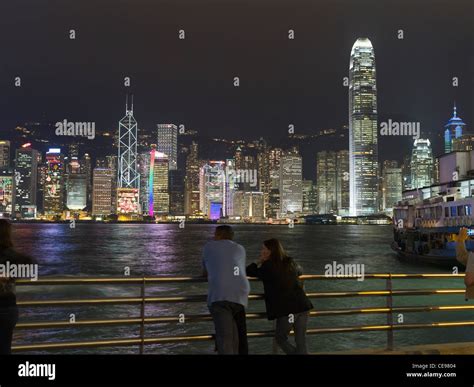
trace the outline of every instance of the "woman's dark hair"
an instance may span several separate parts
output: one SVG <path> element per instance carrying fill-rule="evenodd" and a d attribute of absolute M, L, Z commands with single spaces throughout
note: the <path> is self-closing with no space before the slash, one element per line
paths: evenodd
<path fill-rule="evenodd" d="M 278 239 L 273 238 L 271 239 L 265 240 L 263 243 L 267 249 L 269 249 L 271 253 L 270 254 L 270 259 L 275 263 L 279 264 L 288 262 L 288 258 L 289 258 L 284 249 L 282 245 Z"/>
<path fill-rule="evenodd" d="M 0 219 L 0 248 L 9 248 L 13 247 L 12 236 L 12 230 L 11 223 L 5 219 Z"/>

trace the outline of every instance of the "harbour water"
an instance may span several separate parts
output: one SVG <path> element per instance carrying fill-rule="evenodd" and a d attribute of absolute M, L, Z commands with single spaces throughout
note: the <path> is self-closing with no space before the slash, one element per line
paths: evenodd
<path fill-rule="evenodd" d="M 66 224 L 15 224 L 15 243 L 19 250 L 35 257 L 38 261 L 40 278 L 47 276 L 102 276 L 123 277 L 126 270 L 130 268 L 130 276 L 196 276 L 201 274 L 201 253 L 204 243 L 212 237 L 214 225 L 186 225 L 183 230 L 176 224 L 78 224 L 73 230 Z M 436 267 L 416 265 L 400 262 L 391 250 L 392 226 L 346 225 L 316 226 L 297 225 L 293 228 L 282 226 L 248 225 L 235 225 L 235 240 L 246 247 L 248 263 L 256 260 L 263 240 L 274 237 L 280 239 L 287 250 L 303 268 L 306 274 L 324 274 L 326 264 L 334 262 L 346 264 L 364 264 L 365 273 L 438 273 L 448 271 Z M 36 330 L 32 331 L 16 330 L 14 344 L 102 339 L 139 336 L 139 326 L 101 327 Z M 124 305 L 118 306 L 28 308 L 22 310 L 20 322 L 45 321 L 69 321 L 72 313 L 77 321 L 94 318 L 122 318 L 139 316 L 139 306 Z M 87 298 L 117 296 L 138 296 L 138 287 L 104 286 L 18 286 L 19 300 L 36 299 Z M 353 332 L 355 333 L 314 335 L 308 337 L 310 352 L 328 352 L 386 346 L 386 332 Z M 474 341 L 474 327 L 398 331 L 394 332 L 396 346 L 450 342 Z M 308 281 L 305 290 L 312 291 L 385 289 L 385 280 L 366 279 L 362 281 L 352 280 Z M 385 314 L 367 314 L 310 318 L 309 327 L 328 327 L 387 323 Z M 206 333 L 212 332 L 212 323 L 181 323 L 146 325 L 145 337 L 167 336 Z M 144 353 L 165 354 L 211 354 L 215 348 L 211 342 L 147 345 Z M 207 313 L 206 303 L 151 304 L 146 306 L 146 316 L 151 317 Z M 316 309 L 338 309 L 362 306 L 386 306 L 385 297 L 313 299 Z M 394 315 L 394 320 L 405 323 L 460 320 L 474 320 L 471 312 L 431 312 L 427 313 L 406 313 L 401 316 Z M 464 297 L 460 295 L 431 295 L 427 296 L 394 297 L 394 306 L 409 305 L 465 305 Z M 462 279 L 424 279 L 420 280 L 394 280 L 394 289 L 435 288 L 462 288 Z M 206 284 L 169 284 L 151 287 L 146 295 L 175 295 L 206 294 Z M 137 347 L 111 348 L 63 351 L 69 353 L 138 353 Z M 272 341 L 268 338 L 249 340 L 250 353 L 271 353 Z M 248 320 L 248 331 L 272 329 L 271 322 L 264 320 Z M 263 301 L 250 302 L 249 311 L 264 311 Z M 260 283 L 252 283 L 252 292 L 258 293 L 262 291 Z"/>

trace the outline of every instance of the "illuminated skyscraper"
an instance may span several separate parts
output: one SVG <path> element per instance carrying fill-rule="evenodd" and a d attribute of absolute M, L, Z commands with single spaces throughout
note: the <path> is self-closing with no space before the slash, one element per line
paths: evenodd
<path fill-rule="evenodd" d="M 402 171 L 402 191 L 408 190 L 411 189 L 411 154 L 407 155 L 405 155 L 403 159 L 403 163 L 401 167 Z"/>
<path fill-rule="evenodd" d="M 31 148 L 31 144 L 27 143 L 20 148 L 16 150 L 15 161 L 15 178 L 16 182 L 15 207 L 16 212 L 21 213 L 24 206 L 36 206 L 37 202 L 38 166 L 39 152 Z"/>
<path fill-rule="evenodd" d="M 139 175 L 137 167 L 137 122 L 133 115 L 133 95 L 132 97 L 131 107 L 128 106 L 128 99 L 127 97 L 126 110 L 126 114 L 119 122 L 119 135 L 118 158 L 118 188 L 134 188 L 139 189 Z"/>
<path fill-rule="evenodd" d="M 244 191 L 234 191 L 233 194 L 233 199 L 234 205 L 233 212 L 232 216 L 255 221 L 261 221 L 265 219 L 264 196 L 263 192 L 253 191 L 246 192 Z"/>
<path fill-rule="evenodd" d="M 169 214 L 169 160 L 167 155 L 154 149 L 152 149 L 150 156 L 149 187 L 148 186 L 149 197 L 148 208 L 149 216 L 161 215 L 165 215 Z"/>
<path fill-rule="evenodd" d="M 86 152 L 80 160 L 81 173 L 85 175 L 86 183 L 86 190 L 87 206 L 89 210 L 92 206 L 92 163 L 90 155 Z"/>
<path fill-rule="evenodd" d="M 112 197 L 113 183 L 113 170 L 109 168 L 96 168 L 93 170 L 92 207 L 92 216 L 106 216 L 111 214 L 114 202 Z"/>
<path fill-rule="evenodd" d="M 448 122 L 445 126 L 445 130 L 444 135 L 445 140 L 444 149 L 446 154 L 454 150 L 453 145 L 453 140 L 461 138 L 463 134 L 463 130 L 466 124 L 462 120 L 461 118 L 457 116 L 457 110 L 456 105 L 454 105 L 453 112 L 453 116 Z"/>
<path fill-rule="evenodd" d="M 350 58 L 349 75 L 349 168 L 350 190 L 350 215 L 367 215 L 377 212 L 378 192 L 378 148 L 377 133 L 378 129 L 377 118 L 377 102 L 376 71 L 374 50 L 369 39 L 360 37 L 353 45 Z"/>
<path fill-rule="evenodd" d="M 8 218 L 13 217 L 14 208 L 15 192 L 15 182 L 14 175 L 12 170 L 8 168 L 0 168 L 0 218 Z"/>
<path fill-rule="evenodd" d="M 226 186 L 225 181 L 225 161 L 209 161 L 207 164 L 200 168 L 199 180 L 200 190 L 200 209 L 202 213 L 210 219 L 214 220 L 218 219 L 222 216 L 226 216 L 225 210 L 226 206 L 225 199 L 226 199 L 225 190 Z"/>
<path fill-rule="evenodd" d="M 268 156 L 268 163 L 270 183 L 269 188 L 268 202 L 266 212 L 267 217 L 272 218 L 276 218 L 279 216 L 280 208 L 280 161 L 284 151 L 280 148 L 274 148 L 269 151 Z"/>
<path fill-rule="evenodd" d="M 196 216 L 200 214 L 200 169 L 201 163 L 198 157 L 198 145 L 196 142 L 192 142 L 189 152 L 186 159 L 185 189 L 185 214 L 188 216 Z"/>
<path fill-rule="evenodd" d="M 0 141 L 0 168 L 9 168 L 10 166 L 10 148 L 11 146 L 10 141 L 2 140 L 4 141 Z"/>
<path fill-rule="evenodd" d="M 317 193 L 316 186 L 312 180 L 303 180 L 303 215 L 312 215 L 317 213 Z"/>
<path fill-rule="evenodd" d="M 392 212 L 394 204 L 402 199 L 402 191 L 403 183 L 402 172 L 402 168 L 398 167 L 398 161 L 385 160 L 383 164 L 383 186 L 382 190 L 383 196 L 383 202 L 382 206 L 384 211 L 390 214 Z"/>
<path fill-rule="evenodd" d="M 126 110 L 126 114 L 119 122 L 118 152 L 117 181 L 117 213 L 125 219 L 141 212 L 140 201 L 140 176 L 138 170 L 137 137 L 137 122 L 133 115 L 133 95 L 132 98 L 131 107 L 128 106 L 128 97 L 127 95 Z"/>
<path fill-rule="evenodd" d="M 291 151 L 282 156 L 280 162 L 280 179 L 279 183 L 280 187 L 280 216 L 283 217 L 293 214 L 302 212 L 303 199 L 302 186 L 302 157 L 295 151 Z"/>
<path fill-rule="evenodd" d="M 117 155 L 110 155 L 103 158 L 98 158 L 96 161 L 96 168 L 109 169 L 112 171 L 112 209 L 112 213 L 116 213 L 117 191 Z"/>
<path fill-rule="evenodd" d="M 236 169 L 235 168 L 235 159 L 226 159 L 225 174 L 223 174 L 223 178 L 225 178 L 225 214 L 229 216 L 234 214 L 233 202 L 234 204 L 234 194 L 238 188 L 238 184 L 236 181 L 235 174 L 233 173 Z"/>
<path fill-rule="evenodd" d="M 172 124 L 157 124 L 157 151 L 166 154 L 169 159 L 169 170 L 177 170 L 177 159 L 178 157 L 177 146 L 178 130 L 176 125 Z"/>
<path fill-rule="evenodd" d="M 337 166 L 336 179 L 336 189 L 337 207 L 337 211 L 338 215 L 348 215 L 350 207 L 349 168 L 349 150 L 341 150 L 336 153 L 336 162 Z"/>
<path fill-rule="evenodd" d="M 430 141 L 427 139 L 418 139 L 414 141 L 411 162 L 411 181 L 412 189 L 415 189 L 430 186 L 434 183 L 434 161 Z"/>
<path fill-rule="evenodd" d="M 65 185 L 64 180 L 64 173 L 63 156 L 59 148 L 50 148 L 46 155 L 46 162 L 47 166 L 44 186 L 43 201 L 43 206 L 44 214 L 49 217 L 61 215 L 63 209 Z"/>
<path fill-rule="evenodd" d="M 336 152 L 332 151 L 322 151 L 317 153 L 316 169 L 317 177 L 318 202 L 319 212 L 321 214 L 337 213 L 337 186 L 336 182 L 337 174 L 337 163 Z"/>
<path fill-rule="evenodd" d="M 66 181 L 66 188 L 67 198 L 66 205 L 69 210 L 78 211 L 84 210 L 87 205 L 87 178 L 86 174 L 80 173 L 72 173 L 68 175 Z"/>
<path fill-rule="evenodd" d="M 322 151 L 317 153 L 317 164 L 316 162 L 318 207 L 320 214 L 328 214 L 332 213 L 342 215 L 347 215 L 349 208 L 349 175 L 348 168 L 349 159 L 347 150 L 339 151 Z"/>

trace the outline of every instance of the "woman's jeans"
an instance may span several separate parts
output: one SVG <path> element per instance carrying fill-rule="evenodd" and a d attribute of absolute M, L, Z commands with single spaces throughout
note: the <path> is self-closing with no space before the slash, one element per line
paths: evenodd
<path fill-rule="evenodd" d="M 0 307 L 0 355 L 7 355 L 11 354 L 11 348 L 13 332 L 14 329 L 18 320 L 18 310 L 17 306 L 9 306 L 7 307 Z"/>
<path fill-rule="evenodd" d="M 297 313 L 293 315 L 281 317 L 276 319 L 275 339 L 277 343 L 286 354 L 307 354 L 306 339 L 306 329 L 309 312 L 304 312 L 300 313 Z M 292 328 L 294 329 L 296 347 L 288 341 L 288 336 Z"/>

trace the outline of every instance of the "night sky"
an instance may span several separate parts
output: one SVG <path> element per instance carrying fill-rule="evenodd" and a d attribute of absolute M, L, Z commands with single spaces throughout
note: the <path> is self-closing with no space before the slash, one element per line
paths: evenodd
<path fill-rule="evenodd" d="M 434 143 L 435 154 L 441 153 L 443 126 L 451 116 L 454 99 L 469 131 L 474 131 L 474 27 L 473 0 L 401 0 L 255 1 L 108 0 L 94 1 L 14 0 L 0 4 L 0 134 L 26 121 L 95 121 L 99 129 L 116 129 L 118 120 L 124 115 L 125 93 L 132 92 L 135 96 L 135 115 L 140 127 L 152 130 L 158 122 L 173 122 L 197 130 L 200 134 L 231 138 L 285 137 L 289 123 L 293 123 L 297 133 L 314 133 L 324 128 L 340 128 L 348 123 L 348 88 L 343 86 L 343 77 L 348 76 L 350 50 L 356 38 L 366 36 L 372 41 L 376 55 L 379 120 L 420 121 L 422 129 Z M 412 138 L 380 138 L 380 159 L 400 158 L 411 150 Z M 131 77 L 132 86 L 128 89 L 122 84 L 125 76 Z M 240 77 L 241 87 L 233 87 L 233 76 Z M 69 40 L 69 29 L 76 29 L 76 40 Z M 295 40 L 288 40 L 288 29 L 295 29 Z M 21 76 L 22 87 L 14 87 L 15 76 Z M 178 40 L 179 29 L 185 30 L 186 40 Z M 398 29 L 404 29 L 404 40 L 397 39 Z M 459 77 L 459 87 L 452 87 L 453 76 Z"/>

